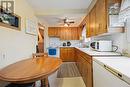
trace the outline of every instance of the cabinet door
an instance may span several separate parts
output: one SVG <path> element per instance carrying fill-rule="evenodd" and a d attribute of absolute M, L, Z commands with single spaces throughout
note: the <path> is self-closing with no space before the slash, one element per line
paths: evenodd
<path fill-rule="evenodd" d="M 61 40 L 78 40 L 79 38 L 78 37 L 78 33 L 77 29 L 79 28 L 75 27 L 63 27 L 59 30 L 61 30 L 60 37 Z"/>
<path fill-rule="evenodd" d="M 85 62 L 87 61 L 83 62 L 83 68 L 84 66 L 83 75 L 82 77 L 86 86 L 89 87 L 87 83 L 88 70 L 88 63 Z"/>
<path fill-rule="evenodd" d="M 67 40 L 69 36 L 68 37 L 69 34 L 67 33 L 69 33 L 67 28 L 63 27 L 61 28 L 60 39 L 63 40 Z"/>
<path fill-rule="evenodd" d="M 77 27 L 73 27 L 72 29 L 71 27 L 71 40 L 78 40 L 79 39 L 78 34 L 78 28 Z M 79 31 L 79 33 L 80 33 L 80 32 Z"/>
<path fill-rule="evenodd" d="M 60 37 L 61 29 L 62 28 L 58 27 L 56 29 L 56 36 L 59 37 Z"/>
<path fill-rule="evenodd" d="M 64 47 L 65 48 L 60 48 L 60 58 L 61 58 L 63 62 L 75 62 L 74 56 L 75 58 L 75 52 L 74 48 L 70 48 Z"/>
<path fill-rule="evenodd" d="M 71 62 L 75 62 L 74 55 L 75 57 L 75 52 L 74 48 L 69 48 L 67 49 L 68 55 L 68 61 Z"/>
<path fill-rule="evenodd" d="M 86 18 L 86 37 L 91 37 L 91 33 L 90 26 L 89 17 L 89 13 Z"/>
<path fill-rule="evenodd" d="M 82 33 L 83 27 L 78 27 L 77 29 L 78 39 L 79 41 L 82 35 Z"/>
<path fill-rule="evenodd" d="M 54 36 L 54 30 L 53 29 L 49 27 L 48 30 L 48 36 Z"/>
<path fill-rule="evenodd" d="M 66 36 L 65 40 L 72 40 L 72 36 L 71 38 L 72 34 L 72 31 L 71 33 L 72 29 L 70 28 L 66 28 L 67 31 L 66 34 L 65 38 Z"/>
<path fill-rule="evenodd" d="M 64 63 L 65 62 L 68 61 L 68 59 L 67 61 L 68 55 L 67 48 L 60 48 L 60 57 Z"/>
<path fill-rule="evenodd" d="M 76 48 L 77 51 L 76 52 L 78 53 L 77 58 L 77 65 L 80 73 L 86 85 L 86 87 L 92 87 L 93 83 L 92 85 L 93 82 L 92 77 L 92 60 L 91 56 L 87 55 L 87 54 L 77 50 Z"/>
<path fill-rule="evenodd" d="M 82 77 L 82 58 L 80 54 L 78 56 L 78 65 L 79 71 Z"/>
<path fill-rule="evenodd" d="M 60 35 L 60 29 L 57 27 L 49 27 L 48 30 L 48 36 L 53 37 L 59 37 Z"/>
<path fill-rule="evenodd" d="M 90 20 L 89 19 L 90 23 L 90 36 L 95 36 L 96 34 L 96 17 L 95 19 L 96 15 L 95 10 L 95 6 L 94 6 L 90 13 L 90 18 L 89 16 Z"/>
<path fill-rule="evenodd" d="M 106 4 L 106 0 L 98 0 L 96 4 L 96 35 L 104 33 L 108 32 L 107 31 L 107 13 Z"/>
<path fill-rule="evenodd" d="M 87 87 L 92 87 L 93 83 L 92 81 L 93 81 L 92 77 L 93 79 L 92 74 L 92 64 L 91 64 L 87 62 L 86 61 L 87 69 L 86 73 L 87 71 L 86 78 L 87 84 L 86 82 Z"/>

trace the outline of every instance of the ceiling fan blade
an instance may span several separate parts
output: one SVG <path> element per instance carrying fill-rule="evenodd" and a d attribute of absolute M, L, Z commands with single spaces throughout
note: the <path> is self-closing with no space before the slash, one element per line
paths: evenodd
<path fill-rule="evenodd" d="M 74 21 L 70 21 L 72 22 L 68 22 L 71 23 L 76 23 Z"/>

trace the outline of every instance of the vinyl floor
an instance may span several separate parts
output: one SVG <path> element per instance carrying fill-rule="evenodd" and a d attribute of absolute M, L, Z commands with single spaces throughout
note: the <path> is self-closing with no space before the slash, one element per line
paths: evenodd
<path fill-rule="evenodd" d="M 69 62 L 71 63 L 66 63 L 62 64 L 58 71 L 57 76 L 57 78 L 61 78 L 70 77 L 81 77 L 81 76 L 75 63 L 73 62 Z"/>

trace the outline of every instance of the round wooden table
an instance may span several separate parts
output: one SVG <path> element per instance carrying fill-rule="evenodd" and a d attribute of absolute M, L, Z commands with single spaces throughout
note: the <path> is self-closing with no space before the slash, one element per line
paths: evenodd
<path fill-rule="evenodd" d="M 51 74 L 55 72 L 60 66 L 62 63 L 61 59 L 57 58 L 44 57 L 41 57 L 37 58 L 32 58 L 20 61 L 10 65 L 0 70 L 0 80 L 13 83 L 21 84 L 25 83 L 29 83 L 34 82 L 38 80 L 42 80 L 42 79 L 47 77 Z"/>

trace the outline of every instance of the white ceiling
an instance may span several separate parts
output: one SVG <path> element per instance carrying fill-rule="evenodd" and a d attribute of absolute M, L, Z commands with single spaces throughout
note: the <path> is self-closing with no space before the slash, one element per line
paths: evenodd
<path fill-rule="evenodd" d="M 87 9 L 89 6 L 92 0 L 27 0 L 30 5 L 31 5 L 35 12 L 38 18 L 42 20 L 47 22 L 49 25 L 50 26 L 61 26 L 58 21 L 60 20 L 58 19 L 62 19 L 66 17 L 67 17 L 71 19 L 74 19 L 75 20 L 75 24 L 70 25 L 72 26 L 76 26 L 79 25 L 81 21 L 84 17 L 87 11 Z"/>

